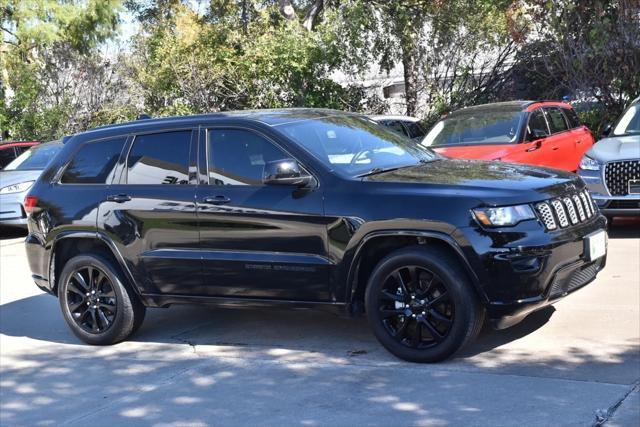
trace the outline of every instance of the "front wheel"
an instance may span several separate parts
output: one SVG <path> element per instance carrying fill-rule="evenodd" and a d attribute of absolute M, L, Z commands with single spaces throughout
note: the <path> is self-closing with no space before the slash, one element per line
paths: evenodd
<path fill-rule="evenodd" d="M 132 290 L 127 287 L 117 268 L 110 260 L 98 255 L 80 255 L 69 260 L 65 265 L 60 276 L 58 294 L 60 306 L 66 322 L 74 334 L 86 343 L 96 345 L 105 345 L 117 343 L 125 339 L 139 327 L 144 319 L 145 309 Z"/>
<path fill-rule="evenodd" d="M 446 359 L 475 337 L 483 324 L 484 312 L 478 301 L 469 281 L 456 260 L 434 248 L 424 247 L 412 247 L 393 252 L 378 264 L 370 277 L 365 296 L 365 304 L 369 323 L 376 337 L 387 350 L 401 359 L 416 362 L 437 362 Z"/>

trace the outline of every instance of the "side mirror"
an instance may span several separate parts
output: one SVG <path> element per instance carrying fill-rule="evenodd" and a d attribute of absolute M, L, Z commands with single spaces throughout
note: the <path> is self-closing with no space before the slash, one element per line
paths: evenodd
<path fill-rule="evenodd" d="M 602 133 L 601 137 L 603 138 L 608 137 L 611 132 L 613 127 L 611 123 L 609 123 L 605 125 L 602 131 Z"/>
<path fill-rule="evenodd" d="M 288 185 L 300 187 L 304 187 L 309 185 L 313 179 L 310 175 L 303 174 L 297 161 L 290 159 L 284 159 L 275 161 L 267 162 L 264 167 L 263 178 L 263 183 L 269 185 Z"/>
<path fill-rule="evenodd" d="M 538 129 L 534 129 L 530 135 L 530 140 L 533 141 L 543 139 L 547 137 L 548 135 L 545 131 Z"/>

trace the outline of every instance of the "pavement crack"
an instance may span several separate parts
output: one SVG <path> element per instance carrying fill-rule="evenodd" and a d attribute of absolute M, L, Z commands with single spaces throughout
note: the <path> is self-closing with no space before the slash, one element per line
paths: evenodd
<path fill-rule="evenodd" d="M 597 410 L 595 416 L 596 419 L 592 427 L 598 427 L 602 426 L 614 415 L 616 411 L 622 404 L 632 393 L 640 391 L 640 381 L 638 381 L 615 403 L 606 410 Z"/>

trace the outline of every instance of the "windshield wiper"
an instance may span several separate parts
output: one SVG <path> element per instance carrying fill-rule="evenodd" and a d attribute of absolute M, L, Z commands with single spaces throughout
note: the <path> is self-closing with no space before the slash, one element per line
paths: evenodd
<path fill-rule="evenodd" d="M 357 178 L 364 177 L 374 175 L 386 172 L 396 170 L 401 168 L 399 167 L 383 168 L 379 167 L 375 167 L 370 170 L 369 171 L 362 174 L 356 175 Z"/>
<path fill-rule="evenodd" d="M 375 167 L 368 171 L 362 174 L 356 175 L 359 179 L 361 177 L 365 177 L 375 175 L 382 173 L 400 169 L 405 168 L 414 167 L 418 165 L 416 164 L 410 164 L 408 165 L 399 166 L 391 167 L 387 168 Z M 420 159 L 418 164 L 426 164 L 440 159 L 434 158 L 432 159 Z"/>

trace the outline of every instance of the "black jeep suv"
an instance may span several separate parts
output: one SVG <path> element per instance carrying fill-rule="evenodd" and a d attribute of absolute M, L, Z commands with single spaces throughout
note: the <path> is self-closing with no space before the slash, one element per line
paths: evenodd
<path fill-rule="evenodd" d="M 390 352 L 405 360 L 429 362 L 445 359 L 474 337 L 487 314 L 496 327 L 503 328 L 593 280 L 606 261 L 606 219 L 598 213 L 579 176 L 564 172 L 512 164 L 447 159 L 363 117 L 330 110 L 296 109 L 229 113 L 147 120 L 100 128 L 73 136 L 39 179 L 25 200 L 29 229 L 26 246 L 33 277 L 39 288 L 58 296 L 64 318 L 77 337 L 90 344 L 110 344 L 126 339 L 141 325 L 146 307 L 164 307 L 179 303 L 207 303 L 248 306 L 279 305 L 336 308 L 355 314 L 365 312 L 376 337 Z"/>

